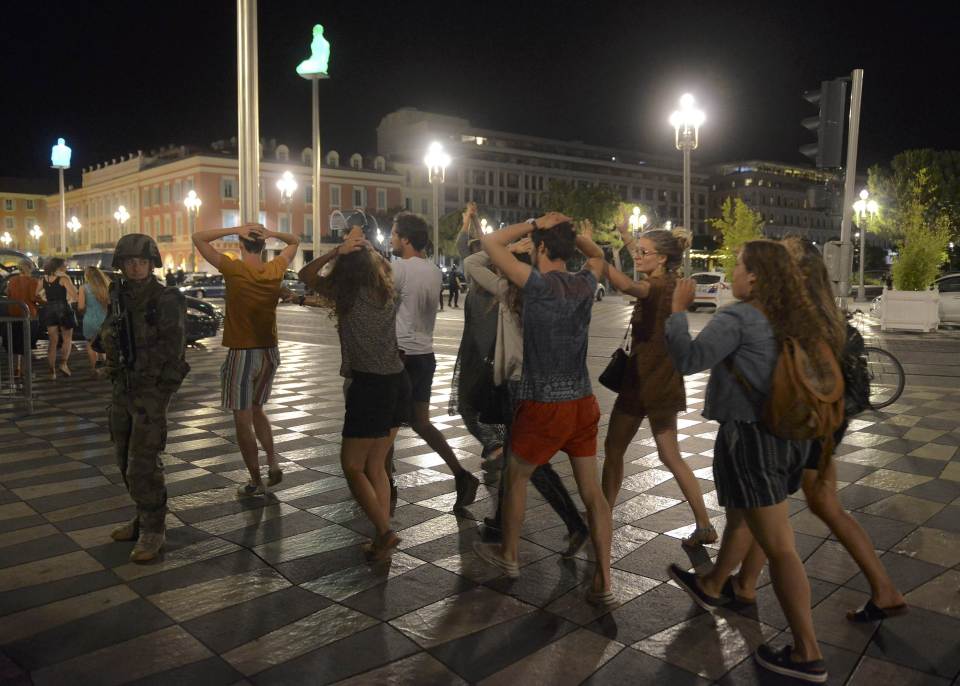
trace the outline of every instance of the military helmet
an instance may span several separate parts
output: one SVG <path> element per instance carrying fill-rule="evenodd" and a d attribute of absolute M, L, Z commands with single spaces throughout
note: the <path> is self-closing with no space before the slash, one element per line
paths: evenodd
<path fill-rule="evenodd" d="M 160 252 L 153 238 L 145 234 L 134 233 L 122 236 L 115 247 L 112 265 L 113 269 L 121 269 L 123 261 L 128 258 L 141 258 L 150 260 L 154 268 L 162 268 L 162 261 Z"/>

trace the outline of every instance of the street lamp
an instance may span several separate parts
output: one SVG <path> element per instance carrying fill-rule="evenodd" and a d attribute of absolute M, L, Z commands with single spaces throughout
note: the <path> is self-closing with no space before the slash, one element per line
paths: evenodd
<path fill-rule="evenodd" d="M 428 179 L 433 188 L 433 238 L 435 263 L 439 266 L 439 188 L 445 179 L 445 169 L 451 163 L 451 158 L 444 150 L 442 145 L 438 142 L 432 142 L 424 158 L 424 162 L 428 170 Z"/>
<path fill-rule="evenodd" d="M 865 279 L 864 275 L 865 259 L 865 240 L 869 219 L 877 215 L 879 211 L 878 203 L 874 200 L 869 200 L 869 193 L 867 189 L 862 189 L 859 195 L 860 199 L 853 203 L 853 209 L 857 217 L 857 222 L 859 229 L 858 235 L 860 242 L 859 279 L 858 300 L 865 301 Z"/>
<path fill-rule="evenodd" d="M 680 109 L 673 112 L 669 119 L 670 123 L 675 129 L 675 147 L 683 152 L 683 221 L 686 228 L 691 230 L 691 208 L 690 204 L 691 186 L 691 173 L 690 152 L 698 147 L 699 139 L 699 128 L 705 121 L 705 115 L 703 111 L 696 108 L 693 95 L 686 93 L 680 97 L 679 102 Z M 683 264 L 684 276 L 690 276 L 690 255 L 689 248 L 684 253 Z"/>
<path fill-rule="evenodd" d="M 124 205 L 120 205 L 113 215 L 119 226 L 119 235 L 123 236 L 124 226 L 129 219 L 130 215 Z"/>
<path fill-rule="evenodd" d="M 75 235 L 82 227 L 82 224 L 76 216 L 71 216 L 70 220 L 66 224 L 67 228 L 70 229 L 71 233 Z"/>
<path fill-rule="evenodd" d="M 5 248 L 9 247 L 9 244 L 14 240 L 8 231 L 5 231 L 0 237 L 0 242 L 2 242 Z"/>
<path fill-rule="evenodd" d="M 65 208 L 64 170 L 70 168 L 72 151 L 70 147 L 65 144 L 64 138 L 58 138 L 57 144 L 51 148 L 51 168 L 58 169 L 59 183 L 60 205 L 61 241 L 61 249 L 64 255 L 66 255 L 67 249 L 67 228 Z"/>
<path fill-rule="evenodd" d="M 196 226 L 196 218 L 202 202 L 195 190 L 191 189 L 187 194 L 184 200 L 184 204 L 187 210 L 190 236 L 191 265 L 191 273 L 196 272 L 196 251 L 192 241 Z"/>
<path fill-rule="evenodd" d="M 319 80 L 328 78 L 328 67 L 331 54 L 331 45 L 323 35 L 324 27 L 317 23 L 313 28 L 310 48 L 311 56 L 296 67 L 298 75 L 312 82 L 312 145 L 313 149 L 312 170 L 313 191 L 312 206 L 313 240 L 313 258 L 319 257 L 321 248 L 320 207 L 321 190 L 320 186 L 321 172 L 320 130 L 319 115 Z"/>
<path fill-rule="evenodd" d="M 635 238 L 638 236 L 648 222 L 646 215 L 642 214 L 639 206 L 635 205 L 629 218 L 629 223 Z M 635 255 L 633 255 L 634 271 L 634 280 L 637 280 L 637 261 Z"/>
<path fill-rule="evenodd" d="M 30 236 L 34 238 L 37 242 L 37 252 L 40 253 L 40 240 L 43 235 L 43 232 L 39 226 L 35 224 L 29 232 Z"/>
<path fill-rule="evenodd" d="M 288 225 L 287 232 L 292 234 L 292 219 L 291 206 L 293 193 L 297 190 L 298 185 L 293 173 L 288 170 L 283 172 L 280 179 L 277 181 L 276 185 L 280 193 L 280 199 L 281 205 L 286 211 L 288 219 Z"/>

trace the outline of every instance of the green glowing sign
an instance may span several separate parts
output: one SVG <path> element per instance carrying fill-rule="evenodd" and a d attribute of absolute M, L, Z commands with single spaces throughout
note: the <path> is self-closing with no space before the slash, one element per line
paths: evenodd
<path fill-rule="evenodd" d="M 325 38 L 323 34 L 324 29 L 322 25 L 318 24 L 313 27 L 313 38 L 310 45 L 311 51 L 311 56 L 299 64 L 296 69 L 297 73 L 303 77 L 308 78 L 326 77 L 330 55 L 330 44 Z"/>

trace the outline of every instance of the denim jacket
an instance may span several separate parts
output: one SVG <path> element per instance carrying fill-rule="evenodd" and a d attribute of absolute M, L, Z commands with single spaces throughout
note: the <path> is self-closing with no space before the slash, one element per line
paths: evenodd
<path fill-rule="evenodd" d="M 740 302 L 720 309 L 695 339 L 691 339 L 686 313 L 674 313 L 667 319 L 665 331 L 669 353 L 678 371 L 685 376 L 707 369 L 711 370 L 702 414 L 705 418 L 721 422 L 732 421 L 754 422 L 759 420 L 759 401 L 768 393 L 779 350 L 773 330 L 764 314 L 750 304 Z M 737 372 L 746 379 L 755 391 L 750 395 L 723 362 L 727 357 L 731 359 Z"/>

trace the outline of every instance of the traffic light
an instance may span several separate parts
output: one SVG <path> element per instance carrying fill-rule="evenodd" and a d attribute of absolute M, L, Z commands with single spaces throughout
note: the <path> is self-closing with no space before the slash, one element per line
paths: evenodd
<path fill-rule="evenodd" d="M 820 90 L 806 91 L 802 96 L 811 103 L 819 105 L 819 114 L 802 120 L 801 125 L 817 134 L 817 142 L 802 146 L 800 152 L 815 162 L 817 168 L 836 168 L 841 166 L 844 128 L 844 116 L 846 105 L 847 79 L 842 78 L 822 82 Z"/>

